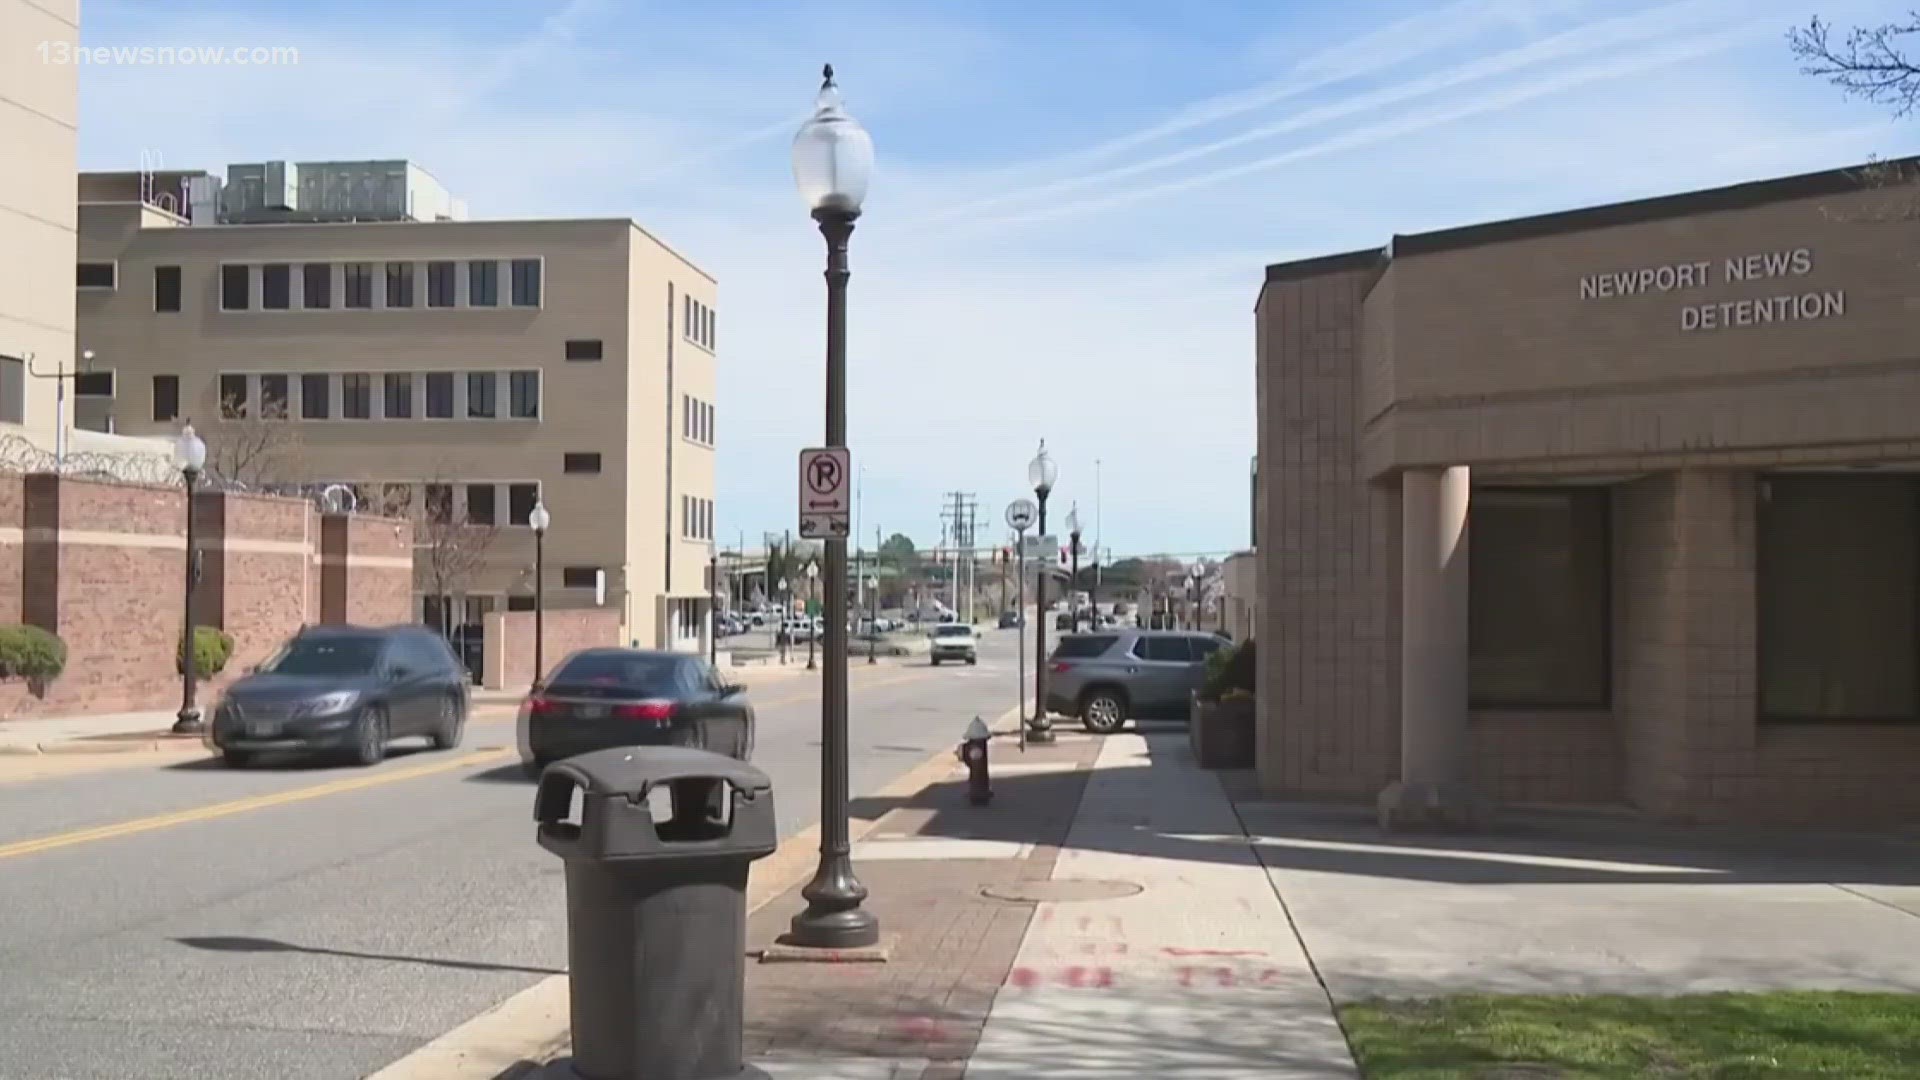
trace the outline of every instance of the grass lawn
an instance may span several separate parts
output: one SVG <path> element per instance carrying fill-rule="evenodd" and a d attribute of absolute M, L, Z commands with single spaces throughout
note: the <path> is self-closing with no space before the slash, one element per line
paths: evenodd
<path fill-rule="evenodd" d="M 1340 1014 L 1365 1080 L 1651 1080 L 1828 1077 L 1849 1080 L 1913 1080 L 1920 1077 L 1920 995 L 1811 992 L 1700 995 L 1672 998 L 1589 996 L 1459 996 L 1428 1001 L 1374 1002 L 1344 1007 Z"/>

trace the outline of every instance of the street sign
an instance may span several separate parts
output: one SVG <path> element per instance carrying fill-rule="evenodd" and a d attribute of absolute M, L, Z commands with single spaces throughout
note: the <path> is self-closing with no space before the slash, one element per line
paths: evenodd
<path fill-rule="evenodd" d="M 800 534 L 803 539 L 844 539 L 851 534 L 851 480 L 850 451 L 845 447 L 803 449 L 799 457 L 799 490 Z"/>
<path fill-rule="evenodd" d="M 1010 503 L 1006 510 L 1006 521 L 1008 526 L 1018 531 L 1024 531 L 1034 525 L 1038 509 L 1030 499 L 1021 498 Z"/>
<path fill-rule="evenodd" d="M 1022 537 L 1024 559 L 1050 564 L 1058 560 L 1059 544 L 1057 536 L 1032 536 Z"/>

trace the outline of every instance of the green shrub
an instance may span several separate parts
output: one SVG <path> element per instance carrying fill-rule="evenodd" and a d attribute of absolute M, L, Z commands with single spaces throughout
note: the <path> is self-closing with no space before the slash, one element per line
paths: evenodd
<path fill-rule="evenodd" d="M 1237 693 L 1252 694 L 1255 688 L 1256 644 L 1252 638 L 1237 644 L 1220 649 L 1208 656 L 1203 692 L 1206 696 L 1218 698 Z"/>
<path fill-rule="evenodd" d="M 58 636 L 37 626 L 25 625 L 0 625 L 0 678 L 24 679 L 36 684 L 43 684 L 56 678 L 63 672 L 67 657 L 66 645 Z"/>
<path fill-rule="evenodd" d="M 209 678 L 222 672 L 233 654 L 234 643 L 231 636 L 216 628 L 205 626 L 196 626 L 193 637 L 194 659 L 194 674 L 201 679 Z M 177 670 L 184 675 L 186 658 L 184 634 L 177 662 Z"/>

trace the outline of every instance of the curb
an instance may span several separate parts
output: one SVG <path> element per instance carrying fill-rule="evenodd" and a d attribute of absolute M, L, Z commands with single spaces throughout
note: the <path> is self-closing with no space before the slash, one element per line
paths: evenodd
<path fill-rule="evenodd" d="M 40 742 L 0 742 L 0 757 L 55 755 L 106 755 L 146 752 L 206 750 L 201 735 L 174 735 L 164 729 L 150 732 L 129 734 L 120 738 L 89 736 Z M 497 721 L 511 719 L 514 703 L 502 699 L 475 703 L 468 720 Z M 481 715 L 490 711 L 497 715 Z"/>
<path fill-rule="evenodd" d="M 387 1066 L 367 1075 L 363 1080 L 497 1080 L 525 1076 L 565 1049 L 571 1039 L 568 975 L 556 975 L 545 978 Z M 820 830 L 817 822 L 781 842 L 774 854 L 753 864 L 745 904 L 749 915 L 807 879 L 814 869 Z M 866 798 L 905 799 L 951 777 L 956 752 L 949 748 L 940 750 Z M 849 842 L 856 843 L 875 830 L 891 810 L 872 818 L 850 817 Z M 1021 706 L 1005 712 L 989 726 L 995 734 L 1016 733 Z"/>

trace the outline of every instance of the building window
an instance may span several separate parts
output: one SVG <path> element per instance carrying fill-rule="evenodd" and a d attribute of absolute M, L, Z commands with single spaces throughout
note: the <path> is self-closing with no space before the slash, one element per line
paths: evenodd
<path fill-rule="evenodd" d="M 225 419 L 238 419 L 249 415 L 250 410 L 249 379 L 245 374 L 221 374 L 218 383 L 221 416 Z"/>
<path fill-rule="evenodd" d="M 572 452 L 563 454 L 563 469 L 566 473 L 589 474 L 600 474 L 602 467 L 600 453 Z"/>
<path fill-rule="evenodd" d="M 414 268 L 411 262 L 387 262 L 386 267 L 386 307 L 390 309 L 402 309 L 414 307 Z"/>
<path fill-rule="evenodd" d="M 692 421 L 691 396 L 683 394 L 681 406 L 682 426 L 682 437 L 688 439 L 692 439 Z"/>
<path fill-rule="evenodd" d="M 453 374 L 448 372 L 432 372 L 425 375 L 425 417 L 432 419 L 451 419 L 454 414 L 454 381 Z"/>
<path fill-rule="evenodd" d="M 509 525 L 527 525 L 533 508 L 538 501 L 538 485 L 533 483 L 517 483 L 508 485 L 508 501 Z"/>
<path fill-rule="evenodd" d="M 263 310 L 286 310 L 290 308 L 291 285 L 291 268 L 289 264 L 266 264 L 261 267 L 262 281 L 261 301 Z"/>
<path fill-rule="evenodd" d="M 153 375 L 152 380 L 152 420 L 156 422 L 169 422 L 179 419 L 179 377 L 175 375 Z"/>
<path fill-rule="evenodd" d="M 114 373 L 110 371 L 77 372 L 74 377 L 74 391 L 76 396 L 85 397 L 113 397 L 115 393 L 114 382 Z"/>
<path fill-rule="evenodd" d="M 323 263 L 309 263 L 303 265 L 303 308 L 310 310 L 325 310 L 332 308 L 331 285 L 331 264 Z"/>
<path fill-rule="evenodd" d="M 1920 480 L 1906 476 L 1805 476 L 1762 479 L 1757 523 L 1758 681 L 1760 716 L 1770 721 L 1879 721 L 1920 719 L 1920 547 Z"/>
<path fill-rule="evenodd" d="M 540 414 L 539 372 L 534 369 L 510 372 L 510 416 L 519 419 L 537 419 Z"/>
<path fill-rule="evenodd" d="M 428 275 L 428 292 L 427 301 L 429 307 L 454 307 L 456 303 L 456 264 L 451 261 L 435 261 L 427 263 Z"/>
<path fill-rule="evenodd" d="M 565 566 L 562 571 L 562 585 L 566 588 L 591 589 L 596 587 L 600 568 L 591 566 Z"/>
<path fill-rule="evenodd" d="M 289 417 L 290 377 L 284 374 L 267 374 L 259 376 L 260 394 L 260 417 L 264 419 L 285 419 Z"/>
<path fill-rule="evenodd" d="M 683 326 L 683 335 L 689 340 L 711 351 L 714 340 L 713 335 L 714 323 L 713 310 L 689 295 L 685 297 L 682 316 Z"/>
<path fill-rule="evenodd" d="M 249 266 L 230 264 L 221 266 L 221 305 L 223 310 L 234 311 L 249 310 L 251 303 L 251 272 Z"/>
<path fill-rule="evenodd" d="M 472 372 L 467 374 L 467 414 L 469 418 L 494 418 L 497 413 L 497 372 Z"/>
<path fill-rule="evenodd" d="M 25 361 L 20 358 L 0 355 L 0 422 L 18 425 L 24 423 L 25 407 Z"/>
<path fill-rule="evenodd" d="M 541 303 L 541 265 L 539 259 L 516 259 L 511 262 L 511 301 L 514 307 L 538 307 Z"/>
<path fill-rule="evenodd" d="M 344 306 L 350 309 L 372 309 L 374 289 L 373 284 L 374 268 L 372 263 L 346 263 L 343 268 Z"/>
<path fill-rule="evenodd" d="M 492 484 L 469 484 L 466 489 L 467 521 L 474 525 L 492 526 L 497 524 L 496 488 Z"/>
<path fill-rule="evenodd" d="M 439 523 L 450 523 L 453 518 L 453 487 L 447 484 L 429 483 L 424 486 L 424 507 L 430 520 Z"/>
<path fill-rule="evenodd" d="M 381 506 L 383 513 L 392 516 L 404 517 L 411 512 L 413 500 L 413 488 L 411 484 L 397 483 L 382 485 Z"/>
<path fill-rule="evenodd" d="M 681 503 L 682 509 L 683 537 L 692 540 L 711 540 L 713 535 L 713 501 L 683 494 Z"/>
<path fill-rule="evenodd" d="M 301 379 L 301 418 L 309 420 L 329 419 L 330 403 L 331 377 L 325 374 L 302 374 Z"/>
<path fill-rule="evenodd" d="M 1474 489 L 1471 498 L 1471 538 L 1469 548 L 1469 700 L 1472 707 L 1496 709 L 1605 707 L 1610 699 L 1609 600 L 1609 490 L 1603 487 L 1547 489 Z"/>
<path fill-rule="evenodd" d="M 576 339 L 565 342 L 565 359 L 569 361 L 597 361 L 603 359 L 603 342 L 598 339 Z"/>
<path fill-rule="evenodd" d="M 534 597 L 530 595 L 509 595 L 506 599 L 506 611 L 533 611 L 536 607 L 536 602 Z"/>
<path fill-rule="evenodd" d="M 83 289 L 114 290 L 117 286 L 117 267 L 115 262 L 78 262 L 76 269 L 76 287 Z"/>
<path fill-rule="evenodd" d="M 154 266 L 153 274 L 154 308 L 155 312 L 180 312 L 182 305 L 182 284 L 181 267 L 176 265 Z"/>
<path fill-rule="evenodd" d="M 498 305 L 498 262 L 491 260 L 474 260 L 469 262 L 469 307 L 493 307 Z"/>
<path fill-rule="evenodd" d="M 411 373 L 384 373 L 383 378 L 383 417 L 390 419 L 410 419 L 413 415 L 413 377 Z"/>
<path fill-rule="evenodd" d="M 342 418 L 360 420 L 369 419 L 371 415 L 371 376 L 367 374 L 346 374 L 341 377 L 342 394 L 341 413 Z"/>

